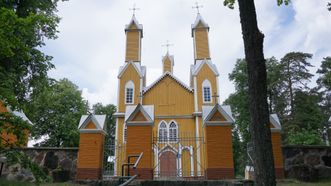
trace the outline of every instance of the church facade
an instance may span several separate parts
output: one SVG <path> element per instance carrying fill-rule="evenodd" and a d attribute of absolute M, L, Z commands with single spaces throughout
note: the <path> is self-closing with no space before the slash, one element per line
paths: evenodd
<path fill-rule="evenodd" d="M 118 110 L 114 115 L 116 119 L 116 145 L 115 160 L 115 173 L 119 174 L 123 164 L 127 162 L 127 155 L 144 153 L 141 163 L 138 169 L 142 178 L 146 178 L 195 177 L 207 176 L 214 179 L 229 178 L 234 178 L 234 171 L 232 145 L 232 125 L 234 121 L 229 106 L 221 106 L 217 97 L 219 89 L 219 73 L 210 56 L 208 32 L 210 28 L 199 13 L 191 28 L 194 47 L 194 59 L 190 68 L 190 82 L 188 86 L 173 74 L 174 62 L 174 57 L 168 53 L 162 58 L 163 74 L 150 85 L 146 85 L 146 69 L 141 60 L 141 49 L 143 34 L 143 26 L 139 24 L 134 15 L 129 24 L 125 26 L 126 45 L 125 61 L 118 74 Z"/>

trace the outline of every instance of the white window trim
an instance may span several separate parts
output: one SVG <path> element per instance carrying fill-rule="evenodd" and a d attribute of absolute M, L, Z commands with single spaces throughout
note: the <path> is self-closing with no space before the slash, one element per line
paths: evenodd
<path fill-rule="evenodd" d="M 202 83 L 202 97 L 203 103 L 212 103 L 212 87 L 210 81 L 207 79 L 205 79 Z M 205 87 L 209 87 L 210 91 L 209 90 L 210 94 L 210 101 L 205 101 L 205 94 L 204 89 Z"/>
<path fill-rule="evenodd" d="M 124 123 L 123 130 L 123 143 L 126 143 L 127 139 L 127 127 L 126 123 Z"/>
<path fill-rule="evenodd" d="M 158 141 L 159 143 L 163 143 L 168 142 L 169 130 L 168 125 L 166 121 L 162 120 L 162 122 L 161 120 L 158 126 Z M 163 140 L 161 140 L 160 135 L 160 131 L 161 127 L 160 129 L 161 124 L 165 123 L 163 124 L 165 124 L 166 128 L 165 128 L 167 133 L 166 138 L 163 142 Z"/>
<path fill-rule="evenodd" d="M 135 93 L 134 82 L 131 80 L 129 80 L 125 85 L 125 87 L 124 92 L 125 90 L 124 104 L 128 105 L 129 104 L 134 104 L 134 97 Z M 132 96 L 132 102 L 130 103 L 127 102 L 127 88 L 131 88 L 133 89 Z"/>
<path fill-rule="evenodd" d="M 177 122 L 173 120 L 171 120 L 168 125 L 169 125 L 168 130 L 168 141 L 171 142 L 178 142 L 178 134 L 179 128 Z M 176 126 L 175 130 L 176 128 L 176 140 L 173 140 L 175 141 L 170 140 L 170 127 L 171 123 L 174 123 Z"/>

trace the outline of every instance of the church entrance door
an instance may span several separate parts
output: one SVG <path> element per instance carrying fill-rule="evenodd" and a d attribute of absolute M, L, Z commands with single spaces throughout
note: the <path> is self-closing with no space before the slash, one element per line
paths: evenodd
<path fill-rule="evenodd" d="M 177 177 L 177 161 L 176 154 L 171 151 L 165 151 L 167 152 L 163 152 L 160 157 L 160 177 L 165 178 Z"/>

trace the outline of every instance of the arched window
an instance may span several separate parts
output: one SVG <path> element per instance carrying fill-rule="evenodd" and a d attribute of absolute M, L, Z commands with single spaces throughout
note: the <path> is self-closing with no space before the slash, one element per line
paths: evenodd
<path fill-rule="evenodd" d="M 171 142 L 177 141 L 178 135 L 178 128 L 176 123 L 175 122 L 171 122 L 169 126 L 169 141 L 173 141 Z"/>
<path fill-rule="evenodd" d="M 211 85 L 210 81 L 206 79 L 207 80 L 204 80 L 202 84 L 203 102 L 205 103 L 209 103 L 213 102 L 211 100 L 211 91 L 212 93 Z"/>
<path fill-rule="evenodd" d="M 167 141 L 168 137 L 167 125 L 166 124 L 164 121 L 162 121 L 159 126 L 158 132 L 159 136 L 159 140 L 160 142 L 164 142 Z"/>
<path fill-rule="evenodd" d="M 125 104 L 133 104 L 134 102 L 134 85 L 133 81 L 129 80 L 131 81 L 128 81 L 125 85 Z"/>

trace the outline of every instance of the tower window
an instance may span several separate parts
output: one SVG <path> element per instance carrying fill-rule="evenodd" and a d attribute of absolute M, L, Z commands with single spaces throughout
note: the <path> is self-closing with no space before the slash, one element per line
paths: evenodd
<path fill-rule="evenodd" d="M 211 103 L 211 94 L 212 90 L 211 89 L 211 85 L 209 81 L 209 79 L 208 81 L 207 79 L 203 81 L 202 85 L 203 89 L 202 87 L 203 95 L 203 102 L 206 103 Z"/>
<path fill-rule="evenodd" d="M 125 86 L 125 104 L 133 104 L 134 102 L 134 83 L 132 81 L 128 81 Z"/>
<path fill-rule="evenodd" d="M 178 132 L 176 123 L 175 122 L 171 122 L 169 128 L 169 141 L 173 141 L 171 142 L 177 141 L 177 136 L 178 136 L 177 132 Z"/>

